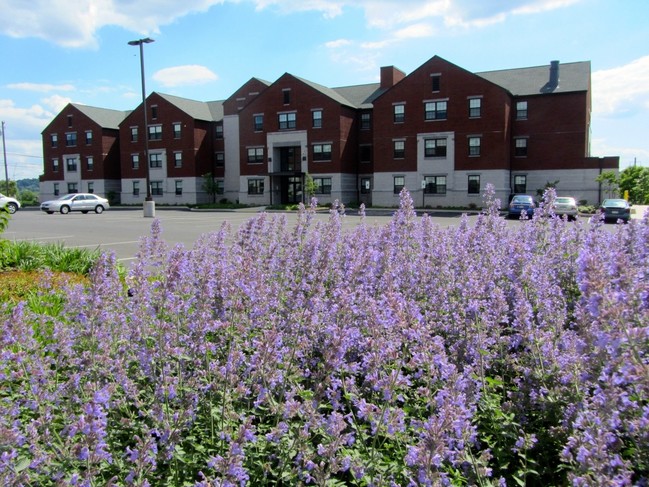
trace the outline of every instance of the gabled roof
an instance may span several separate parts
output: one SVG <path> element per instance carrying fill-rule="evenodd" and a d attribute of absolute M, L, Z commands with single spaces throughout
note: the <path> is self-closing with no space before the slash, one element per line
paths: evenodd
<path fill-rule="evenodd" d="M 196 120 L 214 121 L 215 119 L 210 106 L 208 102 L 203 102 L 161 93 L 157 93 L 159 96 L 189 115 Z M 221 111 L 221 119 L 222 117 L 222 109 Z"/>
<path fill-rule="evenodd" d="M 223 120 L 224 114 L 223 99 L 218 101 L 213 101 L 207 102 L 208 108 L 212 116 L 212 120 L 219 121 Z"/>
<path fill-rule="evenodd" d="M 493 71 L 483 72 L 475 74 L 506 89 L 514 96 L 525 96 L 549 93 L 563 93 L 579 91 L 588 91 L 590 87 L 590 61 L 559 64 L 559 82 L 556 88 L 549 87 L 550 73 L 550 65 Z"/>
<path fill-rule="evenodd" d="M 346 99 L 356 108 L 362 109 L 367 108 L 367 109 L 372 108 L 372 102 L 381 94 L 387 90 L 380 88 L 380 83 L 373 83 L 371 84 L 359 85 L 344 87 L 332 88 L 336 92 Z"/>
<path fill-rule="evenodd" d="M 125 111 L 115 110 L 95 107 L 74 103 L 69 104 L 74 107 L 103 128 L 119 130 L 119 125 L 131 112 L 131 110 Z"/>
<path fill-rule="evenodd" d="M 318 91 L 342 105 L 348 106 L 356 109 L 356 106 L 352 103 L 348 99 L 341 95 L 335 90 L 299 77 L 293 76 L 297 79 L 314 89 Z"/>

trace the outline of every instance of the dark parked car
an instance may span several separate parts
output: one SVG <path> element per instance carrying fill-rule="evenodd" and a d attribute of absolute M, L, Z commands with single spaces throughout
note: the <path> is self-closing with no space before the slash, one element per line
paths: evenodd
<path fill-rule="evenodd" d="M 511 198 L 509 203 L 508 210 L 508 218 L 520 218 L 522 213 L 525 212 L 529 218 L 533 213 L 535 206 L 534 198 L 530 195 L 522 194 L 514 194 Z"/>
<path fill-rule="evenodd" d="M 46 201 L 41 204 L 41 210 L 49 214 L 59 211 L 62 214 L 66 214 L 72 211 L 80 211 L 86 213 L 93 211 L 98 214 L 110 208 L 108 200 L 91 193 L 71 193 L 54 200 Z"/>
<path fill-rule="evenodd" d="M 600 209 L 603 214 L 605 221 L 612 221 L 616 222 L 620 220 L 627 222 L 631 219 L 631 205 L 624 199 L 605 199 L 600 206 Z"/>

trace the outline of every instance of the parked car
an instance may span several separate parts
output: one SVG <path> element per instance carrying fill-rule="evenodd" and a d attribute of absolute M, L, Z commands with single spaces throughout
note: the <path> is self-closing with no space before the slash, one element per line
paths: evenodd
<path fill-rule="evenodd" d="M 93 211 L 98 214 L 110 208 L 108 200 L 104 198 L 91 193 L 71 193 L 63 196 L 55 200 L 46 201 L 41 204 L 41 210 L 49 214 L 59 211 L 62 214 L 66 214 L 72 211 L 80 211 L 84 214 Z"/>
<path fill-rule="evenodd" d="M 605 199 L 600 206 L 600 210 L 603 214 L 605 221 L 614 221 L 621 220 L 625 222 L 629 221 L 631 217 L 631 205 L 624 199 Z"/>
<path fill-rule="evenodd" d="M 511 218 L 515 217 L 520 218 L 521 214 L 525 211 L 528 217 L 531 217 L 535 207 L 535 203 L 533 198 L 531 195 L 521 194 L 515 194 L 511 196 L 508 208 L 508 217 Z"/>
<path fill-rule="evenodd" d="M 554 201 L 552 208 L 555 215 L 560 216 L 566 215 L 568 219 L 573 219 L 577 218 L 578 214 L 578 207 L 575 198 L 569 197 L 557 196 Z"/>
<path fill-rule="evenodd" d="M 12 197 L 6 196 L 0 192 L 0 208 L 6 208 L 9 213 L 13 214 L 21 208 L 20 202 L 16 199 Z"/>

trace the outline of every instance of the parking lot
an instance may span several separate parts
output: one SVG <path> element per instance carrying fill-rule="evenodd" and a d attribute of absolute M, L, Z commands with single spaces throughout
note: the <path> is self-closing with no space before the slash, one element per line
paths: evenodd
<path fill-rule="evenodd" d="M 11 216 L 9 224 L 2 237 L 14 241 L 32 241 L 42 243 L 60 242 L 68 247 L 110 250 L 114 252 L 118 260 L 126 263 L 134 259 L 139 247 L 141 237 L 149 235 L 153 218 L 144 218 L 142 208 L 123 209 L 116 208 L 99 215 L 92 213 L 84 214 L 78 213 L 49 215 L 35 209 L 24 209 Z M 186 209 L 158 208 L 155 216 L 161 223 L 163 240 L 170 246 L 180 243 L 189 249 L 200 235 L 218 231 L 224 222 L 228 222 L 231 228 L 231 234 L 235 233 L 242 224 L 255 216 L 261 209 L 248 209 L 233 211 L 190 211 Z M 436 225 L 446 227 L 459 224 L 461 212 L 432 211 L 431 215 Z M 367 225 L 385 225 L 391 221 L 393 210 L 376 211 L 371 209 L 365 219 Z M 361 222 L 356 210 L 348 210 L 342 221 L 343 229 L 352 229 Z M 269 213 L 270 217 L 286 216 L 289 225 L 294 225 L 298 215 L 292 211 L 284 213 Z M 641 218 L 648 207 L 634 207 L 633 219 Z M 320 212 L 315 215 L 315 220 L 324 221 L 329 218 L 328 212 Z M 521 225 L 520 221 L 508 220 L 508 225 Z M 468 216 L 470 221 L 475 221 L 476 214 Z M 612 230 L 615 225 L 610 223 L 606 228 Z"/>
<path fill-rule="evenodd" d="M 125 262 L 133 259 L 138 251 L 141 237 L 149 235 L 153 218 L 144 218 L 142 209 L 126 209 L 116 208 L 99 215 L 91 212 L 87 214 L 75 213 L 64 215 L 57 213 L 50 215 L 35 209 L 24 209 L 11 216 L 9 224 L 2 237 L 14 241 L 32 241 L 42 243 L 61 242 L 67 247 L 98 248 L 109 250 L 114 252 L 118 260 Z M 161 223 L 163 240 L 171 246 L 180 243 L 190 248 L 200 235 L 218 231 L 224 222 L 228 222 L 231 228 L 231 233 L 235 233 L 242 224 L 255 216 L 260 210 L 250 209 L 231 211 L 191 211 L 184 209 L 157 208 L 155 216 Z M 384 225 L 391 219 L 391 212 L 387 211 L 380 215 L 366 217 L 366 223 L 370 225 Z M 354 228 L 361 220 L 354 209 L 343 218 L 343 228 Z M 298 215 L 292 211 L 285 213 L 270 213 L 271 218 L 285 215 L 289 224 L 294 224 Z M 450 215 L 441 219 L 444 225 L 451 224 L 451 220 L 457 222 L 457 216 Z M 325 212 L 316 214 L 316 220 L 327 220 L 328 214 Z"/>

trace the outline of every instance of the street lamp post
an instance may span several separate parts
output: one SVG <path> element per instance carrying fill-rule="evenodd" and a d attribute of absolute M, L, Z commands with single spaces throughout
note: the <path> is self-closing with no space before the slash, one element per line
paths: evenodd
<path fill-rule="evenodd" d="M 144 60 L 143 45 L 146 43 L 151 43 L 155 41 L 147 36 L 147 38 L 130 41 L 127 43 L 132 46 L 139 46 L 140 55 L 141 75 L 142 101 L 144 116 L 144 131 L 145 153 L 144 151 L 146 168 L 146 196 L 143 208 L 143 217 L 155 217 L 155 202 L 152 197 L 150 175 L 148 141 L 148 116 L 146 104 L 145 79 L 144 68 Z"/>

